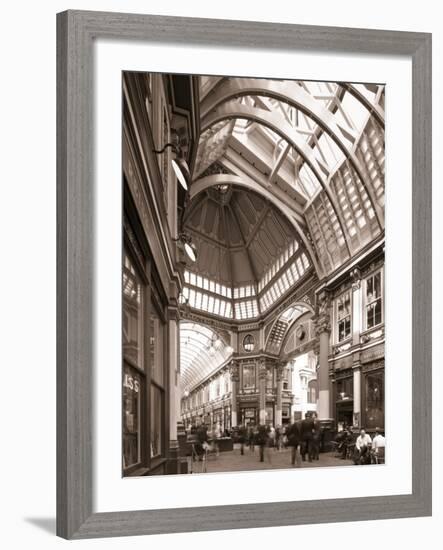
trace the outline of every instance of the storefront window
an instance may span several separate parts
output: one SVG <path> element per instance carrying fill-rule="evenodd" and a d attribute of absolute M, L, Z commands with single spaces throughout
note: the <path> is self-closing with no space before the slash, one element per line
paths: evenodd
<path fill-rule="evenodd" d="M 143 368 L 142 353 L 142 338 L 141 334 L 142 328 L 141 310 L 142 306 L 141 286 L 140 281 L 133 264 L 127 255 L 125 256 L 123 270 L 123 352 L 125 357 L 137 365 Z"/>
<path fill-rule="evenodd" d="M 150 419 L 151 441 L 151 458 L 152 458 L 162 455 L 162 429 L 164 412 L 163 401 L 163 392 L 153 384 L 151 385 L 150 400 Z"/>
<path fill-rule="evenodd" d="M 353 376 L 346 378 L 336 380 L 336 393 L 337 391 L 336 397 L 337 401 L 345 401 L 353 399 Z"/>
<path fill-rule="evenodd" d="M 164 385 L 164 364 L 163 355 L 164 329 L 164 325 L 160 317 L 155 308 L 154 304 L 152 303 L 150 319 L 150 356 L 151 376 L 154 381 L 161 385 Z"/>
<path fill-rule="evenodd" d="M 141 394 L 141 385 L 142 383 L 140 375 L 135 369 L 125 364 L 124 368 L 123 391 L 123 467 L 127 468 L 141 461 L 140 428 Z"/>
<path fill-rule="evenodd" d="M 338 342 L 342 341 L 349 337 L 351 332 L 351 296 L 349 291 L 346 292 L 337 299 L 337 330 Z"/>
<path fill-rule="evenodd" d="M 374 327 L 382 322 L 382 302 L 381 279 L 381 273 L 380 271 L 366 280 L 366 324 L 368 329 Z"/>
<path fill-rule="evenodd" d="M 255 388 L 255 365 L 246 365 L 244 366 L 243 367 L 243 389 L 247 390 L 251 390 Z"/>
<path fill-rule="evenodd" d="M 308 384 L 308 403 L 313 404 L 315 404 L 317 400 L 317 381 L 315 380 L 311 380 Z"/>
<path fill-rule="evenodd" d="M 366 405 L 365 409 L 366 415 L 366 429 L 374 429 L 377 427 L 384 428 L 384 371 L 380 371 L 378 372 L 370 373 L 366 375 L 365 388 L 365 401 Z"/>
<path fill-rule="evenodd" d="M 256 424 L 256 409 L 254 408 L 245 408 L 243 409 L 242 410 L 242 424 L 246 426 L 250 424 L 252 425 Z"/>

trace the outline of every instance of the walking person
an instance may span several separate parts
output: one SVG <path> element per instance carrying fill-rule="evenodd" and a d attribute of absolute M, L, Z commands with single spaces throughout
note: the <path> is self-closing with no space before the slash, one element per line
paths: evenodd
<path fill-rule="evenodd" d="M 259 446 L 259 458 L 260 462 L 264 462 L 264 458 L 265 448 L 267 444 L 268 440 L 268 431 L 266 426 L 262 424 L 261 423 L 258 427 L 257 437 L 256 441 L 258 446 Z"/>
<path fill-rule="evenodd" d="M 316 413 L 313 413 L 312 417 L 313 427 L 311 443 L 311 456 L 312 460 L 319 460 L 320 441 L 321 433 L 321 427 Z"/>
<path fill-rule="evenodd" d="M 197 428 L 195 433 L 196 437 L 196 441 L 195 450 L 199 461 L 201 461 L 205 454 L 206 448 L 208 444 L 208 439 L 207 428 L 203 421 Z"/>
<path fill-rule="evenodd" d="M 282 436 L 283 438 L 282 430 L 281 426 L 277 426 L 275 430 L 275 449 L 276 451 L 280 451 L 281 450 L 282 442 Z"/>
<path fill-rule="evenodd" d="M 297 454 L 299 453 L 299 448 L 301 440 L 300 426 L 299 423 L 294 421 L 289 427 L 287 431 L 288 444 L 291 448 L 291 465 L 294 466 L 296 465 Z"/>
<path fill-rule="evenodd" d="M 304 418 L 301 423 L 301 452 L 302 460 L 306 462 L 306 454 L 308 454 L 308 458 L 309 462 L 312 462 L 312 440 L 314 425 L 310 413 L 306 413 Z"/>
<path fill-rule="evenodd" d="M 238 433 L 238 438 L 240 445 L 240 451 L 241 455 L 244 455 L 244 447 L 246 439 L 247 433 L 245 426 L 241 425 L 239 428 Z"/>
<path fill-rule="evenodd" d="M 255 452 L 255 426 L 251 423 L 248 427 L 247 436 L 248 440 L 248 444 L 251 452 Z"/>

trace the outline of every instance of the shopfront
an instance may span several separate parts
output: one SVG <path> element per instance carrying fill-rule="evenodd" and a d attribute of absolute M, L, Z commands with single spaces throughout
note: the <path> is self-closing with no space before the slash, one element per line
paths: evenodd
<path fill-rule="evenodd" d="M 384 431 L 384 400 L 385 396 L 384 377 L 384 363 L 374 363 L 366 365 L 363 371 L 363 385 L 362 400 L 363 422 L 367 430 L 372 431 L 379 428 Z"/>
<path fill-rule="evenodd" d="M 123 296 L 123 369 L 122 392 L 122 446 L 123 450 L 122 467 L 124 475 L 140 475 L 164 473 L 168 447 L 168 435 L 166 413 L 166 389 L 168 381 L 168 375 L 166 367 L 167 345 L 165 302 L 161 295 L 155 271 L 146 243 L 137 239 L 138 228 L 125 223 L 125 244 L 124 248 L 122 292 Z M 134 215 L 132 221 L 134 225 Z"/>
<path fill-rule="evenodd" d="M 336 425 L 342 427 L 346 426 L 349 427 L 353 427 L 354 423 L 354 418 L 353 414 L 354 408 L 354 402 L 353 398 L 354 394 L 353 379 L 353 374 L 351 369 L 347 369 L 347 370 L 337 373 L 335 383 L 335 411 Z"/>

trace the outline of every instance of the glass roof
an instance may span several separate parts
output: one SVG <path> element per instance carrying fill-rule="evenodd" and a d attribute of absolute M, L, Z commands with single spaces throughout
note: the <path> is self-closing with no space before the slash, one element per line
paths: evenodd
<path fill-rule="evenodd" d="M 309 269 L 311 265 L 306 254 L 299 250 L 298 241 L 293 241 L 258 283 L 258 294 L 254 285 L 247 285 L 233 288 L 222 285 L 208 278 L 188 270 L 184 272 L 185 284 L 183 291 L 183 297 L 190 307 L 210 314 L 228 319 L 244 320 L 257 318 L 269 309 L 282 297 L 287 294 Z"/>
<path fill-rule="evenodd" d="M 227 362 L 232 355 L 233 349 L 214 331 L 210 328 L 201 324 L 184 321 L 180 322 L 180 363 L 181 383 L 183 390 L 190 390 L 197 384 L 212 373 L 219 369 L 221 365 Z"/>
<path fill-rule="evenodd" d="M 368 108 L 355 97 L 357 92 L 371 104 L 378 103 L 380 92 L 379 87 L 372 85 L 354 84 L 351 93 L 348 88 L 338 83 L 330 82 L 296 81 L 269 80 L 261 81 L 266 84 L 261 93 L 240 94 L 228 101 L 249 107 L 257 111 L 277 113 L 280 117 L 294 132 L 299 140 L 305 143 L 312 150 L 312 157 L 323 168 L 324 176 L 333 171 L 345 158 L 345 154 L 334 139 L 324 130 L 316 119 L 319 113 L 327 114 L 340 130 L 340 140 L 350 149 L 353 145 L 356 137 L 363 129 L 370 115 Z M 320 189 L 320 183 L 302 156 L 291 145 L 284 162 L 293 170 L 293 177 L 290 184 L 309 199 Z M 275 147 L 274 157 L 285 148 L 288 142 L 274 130 L 260 122 L 236 116 L 232 132 L 237 139 L 247 145 L 248 139 L 247 135 L 252 133 L 258 125 Z M 241 81 L 243 87 L 258 80 L 245 78 L 241 79 L 213 77 L 214 92 L 208 94 L 207 99 L 217 95 L 217 89 L 221 88 L 226 81 Z M 298 108 L 293 104 L 299 101 L 300 88 L 302 92 L 301 98 L 310 99 L 309 107 Z M 214 127 L 210 126 L 201 136 L 200 144 L 204 143 L 208 137 L 214 135 Z M 210 86 L 211 77 L 205 77 L 201 83 L 202 90 Z M 318 105 L 318 113 L 313 114 L 308 108 L 312 105 Z M 226 122 L 219 128 L 226 130 Z M 271 95 L 273 88 L 276 95 Z"/>
<path fill-rule="evenodd" d="M 294 223 L 318 275 L 322 276 L 333 271 L 384 231 L 384 86 L 370 83 L 322 82 L 231 77 L 203 77 L 200 81 L 200 101 L 201 133 L 193 175 L 194 182 L 206 177 L 214 177 L 214 183 L 229 184 L 227 176 L 219 183 L 216 174 L 230 174 L 244 181 L 254 181 L 258 190 L 272 194 L 283 207 L 294 211 L 294 218 L 300 211 L 304 219 Z M 218 168 L 214 173 L 210 168 L 215 162 Z"/>

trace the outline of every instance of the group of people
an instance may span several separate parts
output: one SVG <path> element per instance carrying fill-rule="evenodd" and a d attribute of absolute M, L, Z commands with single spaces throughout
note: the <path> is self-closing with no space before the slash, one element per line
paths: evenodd
<path fill-rule="evenodd" d="M 261 424 L 257 425 L 239 426 L 236 430 L 241 456 L 245 451 L 245 446 L 249 446 L 250 451 L 254 452 L 256 445 L 259 449 L 259 462 L 265 462 L 265 451 L 273 448 L 278 451 L 285 447 L 291 447 L 291 464 L 300 466 L 301 462 L 319 460 L 319 456 L 321 441 L 321 427 L 316 413 L 306 413 L 305 418 L 284 427 L 277 427 Z M 355 464 L 361 465 L 376 463 L 384 459 L 385 437 L 377 427 L 373 439 L 363 428 L 356 439 L 350 427 L 345 426 L 336 436 L 337 450 L 342 459 L 352 458 Z M 209 445 L 209 439 L 216 445 L 217 439 L 224 434 L 218 425 L 214 428 L 213 433 L 208 433 L 208 427 L 203 423 L 192 426 L 190 432 L 194 441 L 194 450 L 200 461 Z"/>
<path fill-rule="evenodd" d="M 275 448 L 277 450 L 282 441 L 282 431 L 280 427 L 274 428 L 273 426 L 260 424 L 256 426 L 251 424 L 247 426 L 238 426 L 237 439 L 240 446 L 240 452 L 243 456 L 245 447 L 247 444 L 252 452 L 254 452 L 256 445 L 259 449 L 259 460 L 263 463 L 265 455 L 265 449 Z"/>
<path fill-rule="evenodd" d="M 238 441 L 240 445 L 240 452 L 243 456 L 245 446 L 248 445 L 251 451 L 254 451 L 256 445 L 259 449 L 259 460 L 263 463 L 265 455 L 265 450 L 273 448 L 278 452 L 284 447 L 291 447 L 291 463 L 295 466 L 298 456 L 302 462 L 307 459 L 311 462 L 319 459 L 320 443 L 321 434 L 320 429 L 320 424 L 315 413 L 307 413 L 304 419 L 283 427 L 277 426 L 275 429 L 273 426 L 260 424 L 259 426 L 251 425 L 238 427 Z"/>
<path fill-rule="evenodd" d="M 360 465 L 378 463 L 380 458 L 384 458 L 384 452 L 386 443 L 385 438 L 382 434 L 379 428 L 376 428 L 373 440 L 368 433 L 362 428 L 355 442 L 354 463 Z"/>
<path fill-rule="evenodd" d="M 287 431 L 288 444 L 291 448 L 291 464 L 295 465 L 300 458 L 304 462 L 308 456 L 308 461 L 319 460 L 321 436 L 320 423 L 318 420 L 316 413 L 306 413 L 304 419 L 296 421 L 290 425 Z"/>
<path fill-rule="evenodd" d="M 375 431 L 373 439 L 362 427 L 359 434 L 356 438 L 350 427 L 344 426 L 342 430 L 336 436 L 337 451 L 342 459 L 351 458 L 356 465 L 363 465 L 367 464 L 378 463 L 380 459 L 384 459 L 385 438 L 378 427 Z"/>

